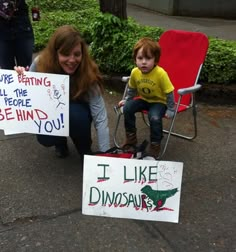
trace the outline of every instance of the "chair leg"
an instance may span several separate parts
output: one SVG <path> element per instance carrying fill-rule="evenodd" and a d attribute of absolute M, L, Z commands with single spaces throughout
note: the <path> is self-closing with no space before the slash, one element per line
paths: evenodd
<path fill-rule="evenodd" d="M 189 140 L 193 140 L 197 135 L 197 111 L 194 96 L 193 94 L 192 101 L 192 108 L 191 106 L 192 111 L 193 121 L 193 127 L 194 131 L 193 135 L 190 136 L 177 133 L 178 132 L 173 132 L 173 129 L 176 118 L 179 105 L 180 105 L 181 97 L 179 99 L 176 106 L 176 110 L 174 116 L 171 120 L 169 129 L 163 130 L 163 132 L 167 134 L 167 137 L 165 142 L 163 146 L 157 159 L 161 159 L 164 155 L 166 151 L 170 138 L 171 135 L 174 136 L 184 139 Z M 119 107 L 117 107 L 115 106 L 114 108 L 117 118 L 113 136 L 114 136 L 113 139 L 115 146 L 119 148 L 121 147 L 121 144 L 118 143 L 117 137 L 118 129 L 120 122 L 121 117 L 123 114 Z M 147 126 L 150 126 L 149 123 L 145 117 L 145 115 L 146 114 L 142 113 L 142 117 L 144 122 Z"/>
<path fill-rule="evenodd" d="M 167 137 L 164 146 L 161 151 L 159 156 L 158 159 L 161 159 L 164 155 L 166 151 L 168 143 L 169 143 L 170 137 L 171 135 L 174 136 L 184 139 L 189 140 L 193 140 L 197 135 L 197 113 L 195 100 L 193 95 L 192 102 L 192 108 L 193 124 L 193 128 L 194 132 L 193 135 L 190 136 L 177 133 L 172 131 L 175 121 L 176 118 L 179 105 L 180 105 L 181 97 L 180 98 L 177 104 L 176 111 L 173 118 L 172 118 L 170 126 L 168 130 L 163 130 L 163 132 L 167 134 Z"/>
<path fill-rule="evenodd" d="M 193 131 L 194 129 L 193 135 L 186 135 L 180 134 L 176 132 L 172 132 L 173 124 L 172 126 L 173 120 L 172 118 L 172 122 L 169 130 L 163 130 L 163 132 L 169 134 L 169 131 L 171 135 L 182 138 L 188 140 L 194 140 L 192 139 L 196 138 L 197 134 L 197 112 L 196 105 L 194 100 L 193 98 L 193 103 L 191 109 L 192 109 L 193 123 Z M 174 119 L 175 121 L 175 116 Z"/>
<path fill-rule="evenodd" d="M 119 126 L 122 113 L 121 113 L 119 108 L 115 107 L 114 108 L 117 118 L 116 123 L 114 131 L 113 138 L 114 143 L 117 148 L 120 148 L 121 146 L 118 142 L 117 138 L 118 126 Z"/>
<path fill-rule="evenodd" d="M 172 132 L 168 132 L 171 130 L 163 130 L 163 132 L 169 134 L 169 133 L 174 136 L 184 139 L 189 140 L 194 140 L 192 139 L 196 138 L 197 134 L 197 126 L 196 115 L 193 116 L 193 120 L 194 134 L 191 136 L 189 136 L 181 134 L 174 132 L 170 131 Z"/>
<path fill-rule="evenodd" d="M 175 119 L 177 115 L 177 108 L 175 112 L 175 113 L 172 119 L 171 118 L 171 123 L 169 129 L 170 130 L 163 130 L 164 133 L 167 133 L 167 136 L 164 146 L 160 152 L 159 157 L 158 155 L 158 159 L 161 159 L 165 153 L 167 148 L 167 146 L 169 142 L 170 137 L 171 135 L 175 135 L 177 133 L 173 133 L 172 130 L 174 125 Z"/>

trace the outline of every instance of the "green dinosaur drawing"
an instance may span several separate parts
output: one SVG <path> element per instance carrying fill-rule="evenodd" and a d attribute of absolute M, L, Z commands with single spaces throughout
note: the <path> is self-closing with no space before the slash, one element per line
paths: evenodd
<path fill-rule="evenodd" d="M 153 190 L 150 185 L 145 185 L 141 190 L 141 192 L 145 194 L 148 198 L 152 200 L 153 204 L 155 207 L 152 211 L 166 210 L 170 210 L 172 209 L 165 208 L 161 208 L 165 203 L 167 199 L 168 198 L 175 195 L 178 191 L 178 189 L 176 188 L 169 190 Z"/>

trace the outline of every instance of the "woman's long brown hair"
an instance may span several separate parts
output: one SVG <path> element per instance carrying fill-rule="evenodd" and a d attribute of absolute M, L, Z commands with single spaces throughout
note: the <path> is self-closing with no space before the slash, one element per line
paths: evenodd
<path fill-rule="evenodd" d="M 81 99 L 85 99 L 87 95 L 88 91 L 100 92 L 95 84 L 96 84 L 100 87 L 100 91 L 103 91 L 102 80 L 102 76 L 99 70 L 97 65 L 94 61 L 89 54 L 87 45 L 84 40 L 76 29 L 69 25 L 65 25 L 58 28 L 54 33 L 50 39 L 46 47 L 41 52 L 37 62 L 37 71 L 39 72 L 59 74 L 65 74 L 58 61 L 58 52 L 65 55 L 69 54 L 70 52 L 76 45 L 81 44 L 82 55 L 82 59 L 80 64 L 78 68 L 74 74 L 70 76 L 70 88 L 71 98 L 74 100 Z"/>

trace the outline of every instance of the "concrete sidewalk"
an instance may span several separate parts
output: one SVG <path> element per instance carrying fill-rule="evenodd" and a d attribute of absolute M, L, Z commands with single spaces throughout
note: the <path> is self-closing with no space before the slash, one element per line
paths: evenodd
<path fill-rule="evenodd" d="M 188 141 L 175 138 L 171 138 L 164 160 L 184 162 L 180 209 L 180 220 L 178 224 L 150 221 L 96 217 L 82 215 L 82 165 L 73 144 L 69 141 L 70 155 L 67 159 L 57 159 L 53 148 L 46 148 L 38 144 L 34 135 L 28 134 L 5 136 L 0 132 L 0 252 L 128 252 L 226 252 L 236 252 L 236 210 L 235 203 L 236 181 L 235 163 L 236 137 L 235 125 L 236 121 L 236 106 L 211 106 L 201 102 L 198 106 L 198 137 L 193 141 Z M 111 91 L 107 91 L 104 96 L 108 113 L 111 141 L 112 146 L 113 130 L 115 126 L 115 114 L 112 107 L 121 99 L 121 94 Z M 144 23 L 154 19 L 154 14 L 145 10 L 140 14 L 140 9 L 128 6 L 128 13 L 136 11 L 136 18 L 142 19 Z M 149 137 L 149 129 L 139 120 L 138 138 L 140 142 Z M 189 114 L 177 120 L 177 128 L 189 129 Z M 96 133 L 93 129 L 93 149 L 97 149 Z M 122 142 L 124 135 L 122 126 L 119 134 Z M 166 24 L 173 27 L 177 22 L 171 23 L 171 17 Z M 180 30 L 188 27 L 179 26 Z"/>
<path fill-rule="evenodd" d="M 197 31 L 202 32 L 209 36 L 222 39 L 229 40 L 236 40 L 236 20 L 228 20 L 212 18 L 198 18 L 192 17 L 172 16 L 168 16 L 133 5 L 127 4 L 127 10 L 128 16 L 132 17 L 141 24 L 151 26 L 156 26 L 166 29 L 164 30 L 173 29 L 179 29 L 193 31 Z"/>
<path fill-rule="evenodd" d="M 155 252 L 231 252 L 236 251 L 235 193 L 236 189 L 235 157 L 236 141 L 235 123 L 236 113 L 236 107 L 224 106 L 209 106 L 205 104 L 199 104 L 198 111 L 199 133 L 197 138 L 191 142 L 175 138 L 171 138 L 164 160 L 183 162 L 184 166 L 181 195 L 180 212 L 180 222 L 176 224 L 147 221 L 86 216 L 81 214 L 82 200 L 82 169 L 80 160 L 73 145 L 69 141 L 70 155 L 67 159 L 59 159 L 55 156 L 54 149 L 40 146 L 33 135 L 15 135 L 10 138 L 0 135 L 0 157 L 1 161 L 0 170 L 0 215 L 1 219 L 0 230 L 0 252 L 7 252 L 84 252 L 99 251 L 108 252 L 112 251 L 131 252 L 140 252 L 144 251 Z M 111 138 L 115 124 L 115 115 L 112 107 L 120 100 L 120 94 L 105 92 L 105 100 L 108 111 Z M 139 142 L 149 137 L 149 130 L 140 120 L 138 134 Z M 189 123 L 189 117 L 185 116 L 176 124 L 179 129 L 183 124 L 187 130 Z M 96 137 L 93 131 L 94 150 L 96 148 Z M 123 130 L 121 126 L 120 137 L 123 141 Z"/>

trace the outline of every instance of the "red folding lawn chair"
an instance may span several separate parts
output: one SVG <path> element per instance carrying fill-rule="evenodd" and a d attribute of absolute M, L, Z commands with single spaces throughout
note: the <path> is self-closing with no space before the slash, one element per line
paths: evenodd
<path fill-rule="evenodd" d="M 169 76 L 175 88 L 175 102 L 176 104 L 174 117 L 172 118 L 168 128 L 163 130 L 164 133 L 167 133 L 167 137 L 160 154 L 159 159 L 164 155 L 171 135 L 172 135 L 189 140 L 196 138 L 197 134 L 197 115 L 195 97 L 195 92 L 199 90 L 201 86 L 198 82 L 199 77 L 207 52 L 209 44 L 208 38 L 205 34 L 198 32 L 194 32 L 179 30 L 168 30 L 161 35 L 159 42 L 161 49 L 161 55 L 159 65 L 165 69 Z M 192 122 L 193 130 L 191 134 L 181 134 L 173 130 L 177 115 L 179 115 L 189 110 L 192 109 Z M 122 107 L 114 106 L 117 118 L 114 134 L 114 144 L 119 148 L 118 138 L 117 134 L 121 117 L 123 115 L 123 111 Z M 129 77 L 124 77 L 121 79 L 127 83 L 122 100 L 126 95 L 126 93 Z M 146 111 L 142 111 L 142 115 L 145 123 L 149 125 L 147 118 L 145 117 Z"/>

